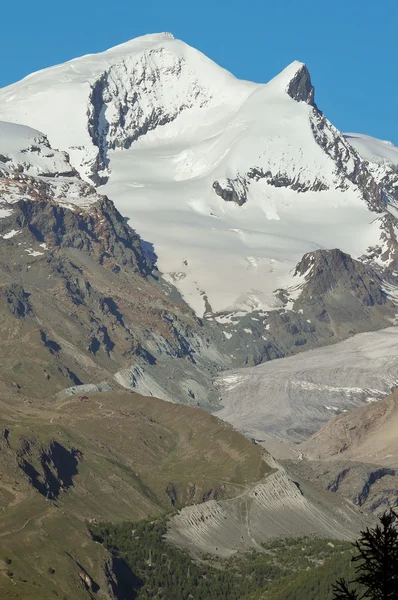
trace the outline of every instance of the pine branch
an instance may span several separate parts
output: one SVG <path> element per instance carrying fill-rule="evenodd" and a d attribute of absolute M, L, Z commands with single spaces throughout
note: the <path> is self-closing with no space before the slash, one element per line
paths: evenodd
<path fill-rule="evenodd" d="M 349 589 L 348 584 L 344 579 L 340 579 L 332 586 L 332 590 L 334 595 L 332 600 L 359 600 L 358 594 L 354 591 Z"/>

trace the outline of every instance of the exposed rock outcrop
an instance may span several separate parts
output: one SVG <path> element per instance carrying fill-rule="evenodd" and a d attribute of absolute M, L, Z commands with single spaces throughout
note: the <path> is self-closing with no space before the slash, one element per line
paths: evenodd
<path fill-rule="evenodd" d="M 5 300 L 8 308 L 13 315 L 20 318 L 24 318 L 32 315 L 32 308 L 29 301 L 29 296 L 30 294 L 25 291 L 22 286 L 16 283 L 11 284 L 2 288 L 2 293 Z"/>
<path fill-rule="evenodd" d="M 75 448 L 68 449 L 55 440 L 44 445 L 36 439 L 32 439 L 22 438 L 20 445 L 20 449 L 16 452 L 18 465 L 28 479 L 30 484 L 43 496 L 49 499 L 56 499 L 59 495 L 61 491 L 67 491 L 74 483 L 74 478 L 78 473 L 78 465 L 83 456 L 81 452 Z"/>
<path fill-rule="evenodd" d="M 306 65 L 302 65 L 290 82 L 286 91 L 294 100 L 298 101 L 302 101 L 314 107 L 316 106 L 314 101 L 315 91 L 313 86 L 311 80 L 310 74 Z"/>
<path fill-rule="evenodd" d="M 245 365 L 252 366 L 271 360 L 287 356 L 313 348 L 337 342 L 358 333 L 387 327 L 395 322 L 396 307 L 384 290 L 384 283 L 377 271 L 370 265 L 354 259 L 337 249 L 332 250 L 319 250 L 305 255 L 296 267 L 294 274 L 298 283 L 289 288 L 276 291 L 276 298 L 285 308 L 276 308 L 271 311 L 254 311 L 239 319 L 239 330 L 233 322 L 227 329 L 228 340 L 224 343 Z"/>

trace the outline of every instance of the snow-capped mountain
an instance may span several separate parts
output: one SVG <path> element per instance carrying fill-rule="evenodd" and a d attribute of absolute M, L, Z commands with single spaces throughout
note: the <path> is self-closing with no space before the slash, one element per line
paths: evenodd
<path fill-rule="evenodd" d="M 73 207 L 88 206 L 97 201 L 99 197 L 94 187 L 81 179 L 78 173 L 71 164 L 69 157 L 66 152 L 53 149 L 45 135 L 38 131 L 26 126 L 0 121 L 0 205 L 3 211 L 11 211 L 10 207 L 3 208 L 8 204 L 12 204 L 22 199 L 49 199 Z"/>
<path fill-rule="evenodd" d="M 159 267 L 167 280 L 175 284 L 195 311 L 222 320 L 229 313 L 240 315 L 253 310 L 270 310 L 286 306 L 276 290 L 285 289 L 285 297 L 297 299 L 303 279 L 294 276 L 294 268 L 304 254 L 321 249 L 338 248 L 355 258 L 364 257 L 366 262 L 393 269 L 396 240 L 395 219 L 398 196 L 398 177 L 392 157 L 396 149 L 374 142 L 371 157 L 364 150 L 364 138 L 350 134 L 344 137 L 317 108 L 310 76 L 304 64 L 294 62 L 266 85 L 240 81 L 194 49 L 166 33 L 141 37 L 99 54 L 86 56 L 32 75 L 0 91 L 0 119 L 42 130 L 53 147 L 69 154 L 66 159 L 85 181 L 96 184 L 100 193 L 106 193 L 146 242 L 154 245 Z"/>

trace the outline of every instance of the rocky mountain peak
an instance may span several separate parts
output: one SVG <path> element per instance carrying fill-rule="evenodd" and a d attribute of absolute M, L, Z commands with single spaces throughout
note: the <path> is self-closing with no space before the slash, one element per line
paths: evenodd
<path fill-rule="evenodd" d="M 315 93 L 314 87 L 311 81 L 311 77 L 307 67 L 305 64 L 297 63 L 300 65 L 287 87 L 286 91 L 293 99 L 299 102 L 303 101 L 312 106 L 315 107 L 314 97 Z"/>
<path fill-rule="evenodd" d="M 295 274 L 304 277 L 305 282 L 300 299 L 303 303 L 305 297 L 309 301 L 313 298 L 318 300 L 326 294 L 339 291 L 339 294 L 355 292 L 354 294 L 365 306 L 382 305 L 387 301 L 386 295 L 382 289 L 382 280 L 373 269 L 338 249 L 325 250 L 321 249 L 304 256 L 296 268 Z"/>

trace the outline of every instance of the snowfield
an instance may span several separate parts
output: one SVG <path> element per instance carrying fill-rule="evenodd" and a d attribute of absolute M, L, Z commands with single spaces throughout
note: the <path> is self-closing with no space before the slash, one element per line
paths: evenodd
<path fill-rule="evenodd" d="M 345 133 L 344 136 L 347 141 L 352 145 L 365 160 L 381 165 L 386 164 L 390 164 L 394 166 L 398 166 L 398 148 L 389 141 L 381 140 L 366 135 L 353 133 Z"/>
<path fill-rule="evenodd" d="M 318 123 L 314 108 L 305 101 L 296 101 L 286 92 L 293 82 L 305 76 L 304 65 L 295 61 L 266 85 L 240 81 L 199 52 L 168 34 L 155 34 L 139 38 L 99 54 L 82 57 L 34 74 L 0 91 L 0 119 L 25 125 L 44 132 L 52 146 L 68 153 L 71 164 L 86 181 L 95 181 L 99 192 L 107 194 L 146 242 L 153 244 L 160 268 L 167 280 L 175 284 L 198 315 L 228 311 L 268 310 L 279 306 L 273 291 L 293 285 L 292 270 L 304 253 L 321 248 L 339 248 L 357 258 L 380 241 L 380 221 L 367 205 L 362 193 L 346 174 L 353 171 L 358 156 L 341 134 L 331 126 Z M 315 139 L 314 130 L 319 130 L 344 159 L 345 173 L 338 167 L 335 159 Z M 222 194 L 235 193 L 242 205 L 217 195 L 215 188 Z"/>
<path fill-rule="evenodd" d="M 55 151 L 51 148 L 45 135 L 38 131 L 28 127 L 6 122 L 0 122 L 0 154 L 4 157 L 0 164 L 0 169 L 8 169 L 12 166 L 19 166 L 32 176 L 60 174 L 66 171 L 71 171 L 71 167 L 66 158 L 66 152 Z"/>

